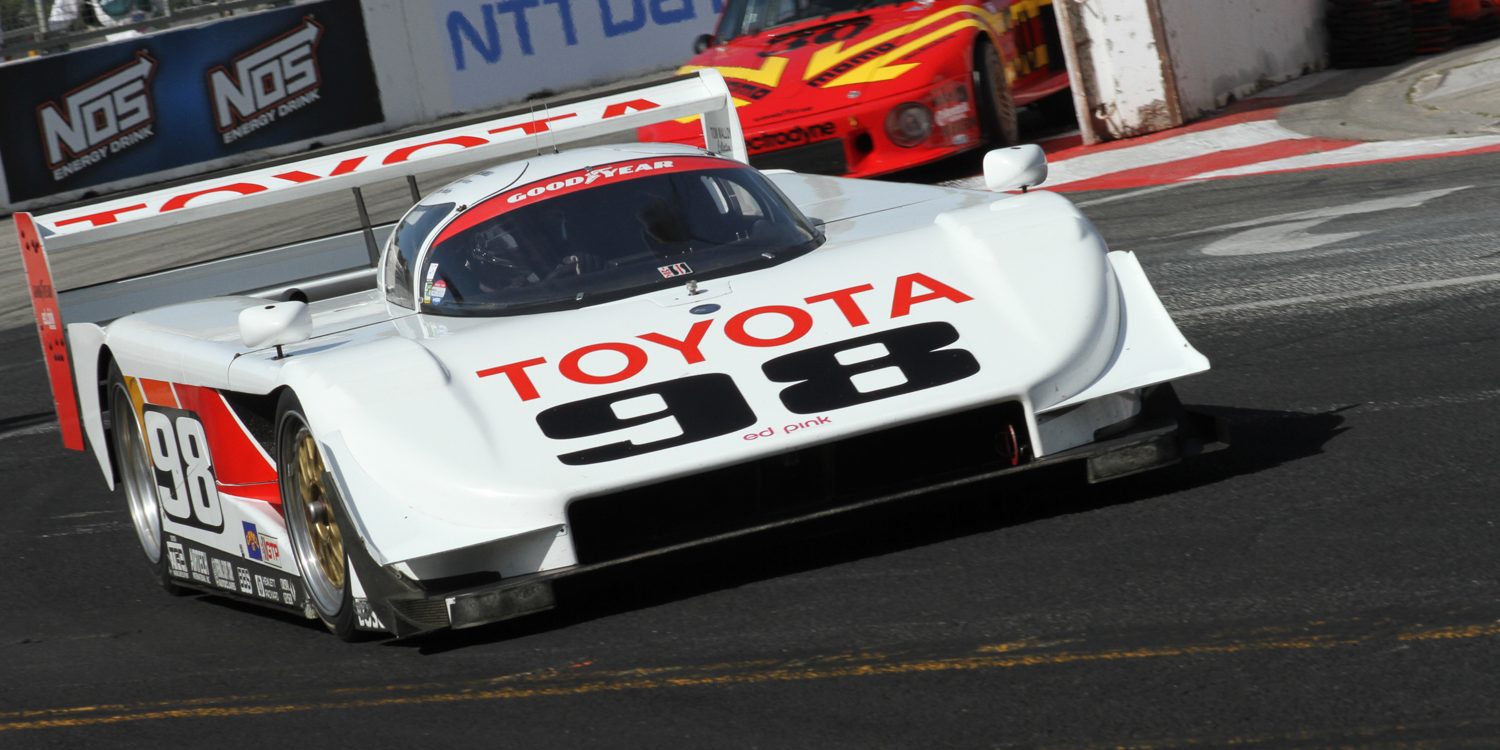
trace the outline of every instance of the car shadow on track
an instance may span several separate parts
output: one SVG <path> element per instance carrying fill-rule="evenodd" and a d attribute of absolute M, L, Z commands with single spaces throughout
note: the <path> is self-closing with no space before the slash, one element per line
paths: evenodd
<path fill-rule="evenodd" d="M 1087 483 L 1079 463 L 1018 474 L 958 489 L 900 500 L 787 529 L 779 529 L 560 580 L 556 583 L 557 609 L 508 622 L 462 631 L 449 631 L 387 644 L 437 653 L 559 629 L 619 613 L 652 607 L 746 584 L 975 535 L 1050 518 L 1163 497 L 1269 469 L 1320 453 L 1326 443 L 1346 429 L 1338 412 L 1308 413 L 1220 407 L 1193 407 L 1226 421 L 1233 444 L 1229 449 L 1193 458 L 1178 465 L 1093 486 Z"/>

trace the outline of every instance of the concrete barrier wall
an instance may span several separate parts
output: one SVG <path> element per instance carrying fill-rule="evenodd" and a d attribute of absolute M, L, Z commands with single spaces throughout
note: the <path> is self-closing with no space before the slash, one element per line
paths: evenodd
<path fill-rule="evenodd" d="M 1159 44 L 1160 20 L 1152 0 L 1063 0 L 1055 2 L 1075 103 L 1085 140 L 1090 143 L 1153 132 L 1182 124 L 1165 49 Z"/>
<path fill-rule="evenodd" d="M 387 129 L 359 0 L 318 0 L 261 12 L 230 17 L 0 65 L 0 170 L 4 176 L 0 212 L 45 206 L 255 162 L 380 132 Z"/>
<path fill-rule="evenodd" d="M 1185 119 L 1191 119 L 1272 85 L 1327 67 L 1327 40 L 1323 26 L 1325 0 L 1158 0 L 1177 89 L 1179 106 Z"/>
<path fill-rule="evenodd" d="M 6 94 L 16 94 L 3 110 L 5 147 L 0 153 L 0 213 L 21 208 L 34 208 L 249 163 L 433 121 L 448 115 L 488 110 L 534 98 L 678 67 L 692 55 L 693 39 L 715 27 L 723 0 L 423 0 L 328 0 L 267 13 L 238 16 L 218 22 L 212 31 L 224 44 L 186 43 L 178 39 L 211 33 L 203 26 L 95 46 L 83 50 L 0 66 Z M 215 55 L 234 56 L 229 30 L 259 27 L 270 17 L 327 14 L 333 3 L 363 17 L 359 48 L 368 40 L 369 58 L 361 50 L 334 49 L 335 59 L 317 61 L 326 79 L 339 84 L 355 70 L 374 71 L 370 85 L 322 87 L 325 98 L 338 94 L 357 99 L 321 105 L 320 130 L 304 133 L 269 127 L 219 150 L 188 151 L 183 144 L 197 143 L 181 133 L 209 116 L 195 98 Z M 100 72 L 112 69 L 140 49 L 153 50 L 154 58 L 180 65 L 186 74 L 161 75 L 146 84 L 156 126 L 165 135 L 152 141 L 168 156 L 154 156 L 141 147 L 125 151 L 67 181 L 45 178 L 38 162 L 33 110 Z M 374 116 L 351 119 L 350 113 L 367 110 Z M 32 69 L 47 69 L 48 75 L 32 75 Z"/>
<path fill-rule="evenodd" d="M 694 38 L 713 29 L 725 0 L 356 0 L 363 16 L 377 91 L 367 95 L 384 118 L 317 138 L 300 137 L 251 144 L 229 156 L 216 154 L 179 166 L 160 162 L 119 179 L 56 185 L 45 197 L 34 188 L 0 185 L 0 212 L 21 205 L 41 205 L 81 197 L 91 191 L 117 190 L 295 152 L 312 144 L 329 145 L 356 137 L 429 123 L 446 116 L 497 108 L 534 98 L 674 68 L 689 59 Z M 1321 0 L 1055 0 L 1086 139 L 1105 140 L 1167 129 L 1268 85 L 1323 67 L 1326 59 Z M 16 154 L 7 154 L 6 173 L 18 170 Z M 42 101 L 13 102 L 28 114 Z M 227 22 L 236 26 L 256 23 L 253 16 Z M 140 43 L 129 40 L 106 47 L 133 48 Z"/>
<path fill-rule="evenodd" d="M 388 125 L 399 128 L 454 114 L 482 110 L 647 73 L 674 69 L 692 55 L 692 42 L 698 35 L 713 31 L 723 0 L 436 0 L 414 3 L 391 0 L 363 0 L 377 73 L 387 105 Z"/>

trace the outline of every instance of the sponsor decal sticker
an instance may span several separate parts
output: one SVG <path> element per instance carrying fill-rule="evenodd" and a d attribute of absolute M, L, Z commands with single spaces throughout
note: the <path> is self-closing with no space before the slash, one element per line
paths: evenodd
<path fill-rule="evenodd" d="M 425 290 L 423 302 L 431 304 L 440 304 L 445 299 L 447 292 L 447 282 L 443 279 L 439 279 L 429 282 Z"/>
<path fill-rule="evenodd" d="M 713 364 L 669 380 L 639 385 L 549 406 L 536 413 L 535 422 L 543 435 L 576 449 L 555 456 L 563 465 L 580 466 L 613 461 L 739 433 L 746 442 L 779 434 L 761 421 L 768 382 L 775 384 L 776 411 L 802 416 L 780 428 L 783 435 L 821 428 L 834 422 L 831 412 L 959 382 L 980 372 L 982 366 L 972 352 L 955 346 L 962 338 L 956 326 L 943 320 L 875 326 L 870 314 L 887 309 L 892 322 L 911 314 L 913 306 L 930 302 L 956 305 L 975 298 L 925 273 L 899 275 L 889 295 L 874 296 L 875 284 L 862 284 L 803 298 L 808 308 L 790 304 L 754 306 L 727 317 L 695 320 L 684 333 L 647 332 L 634 337 L 644 343 L 608 341 L 575 348 L 552 365 L 545 355 L 475 372 L 481 378 L 503 374 L 520 402 L 540 399 L 563 379 L 587 386 L 623 383 L 644 372 L 652 358 L 665 358 L 675 369 L 709 362 L 703 345 L 711 333 L 717 340 L 713 352 L 727 342 L 747 349 L 781 349 L 805 338 L 817 328 L 839 327 L 839 317 L 850 328 L 869 326 L 875 331 L 772 356 L 755 368 L 739 367 L 737 375 L 713 371 Z M 650 435 L 668 435 L 656 440 L 641 440 L 643 428 L 653 425 Z M 596 352 L 612 352 L 610 363 L 589 357 Z M 596 444 L 578 449 L 583 438 L 596 438 Z M 945 308 L 921 308 L 930 315 Z"/>
<path fill-rule="evenodd" d="M 772 89 L 756 85 L 746 81 L 729 78 L 726 78 L 726 85 L 731 91 L 733 95 L 751 100 L 760 100 L 771 93 Z"/>
<path fill-rule="evenodd" d="M 236 589 L 234 566 L 228 561 L 215 558 L 211 562 L 211 567 L 215 585 L 222 589 L 233 591 Z"/>
<path fill-rule="evenodd" d="M 242 522 L 244 534 L 244 552 L 245 556 L 253 560 L 264 561 L 260 538 L 256 525 L 250 522 Z"/>
<path fill-rule="evenodd" d="M 937 126 L 942 127 L 967 119 L 971 112 L 970 103 L 964 101 L 937 110 L 935 114 L 935 121 Z"/>
<path fill-rule="evenodd" d="M 675 263 L 666 266 L 658 267 L 658 272 L 665 278 L 672 278 L 689 275 L 693 271 L 687 263 Z"/>
<path fill-rule="evenodd" d="M 171 575 L 181 578 L 189 578 L 190 575 L 185 556 L 183 545 L 176 541 L 167 541 L 166 548 L 168 565 Z"/>
<path fill-rule="evenodd" d="M 807 85 L 815 87 L 821 87 L 834 81 L 849 72 L 881 57 L 897 49 L 898 45 L 893 42 L 883 42 L 850 57 L 836 64 L 808 80 Z"/>
<path fill-rule="evenodd" d="M 279 542 L 273 537 L 261 535 L 261 548 L 264 561 L 270 563 L 275 563 L 279 561 Z"/>
<path fill-rule="evenodd" d="M 358 626 L 365 629 L 377 629 L 382 630 L 386 628 L 367 599 L 360 598 L 354 600 L 355 613 Z"/>
<path fill-rule="evenodd" d="M 746 142 L 749 150 L 753 152 L 785 148 L 822 141 L 836 136 L 836 125 L 830 121 L 806 126 L 800 126 L 787 130 L 769 132 L 748 138 Z"/>
<path fill-rule="evenodd" d="M 302 163 L 293 168 L 267 176 L 259 172 L 236 175 L 222 183 L 207 186 L 197 182 L 179 192 L 152 197 L 150 203 L 140 202 L 134 196 L 92 205 L 80 213 L 57 219 L 51 229 L 61 234 L 91 227 L 101 227 L 150 215 L 158 215 L 191 207 L 192 202 L 205 196 L 250 195 L 344 175 L 367 172 L 387 166 L 430 158 L 454 147 L 471 148 L 512 141 L 551 131 L 550 122 L 577 118 L 581 121 L 606 121 L 663 106 L 650 100 L 637 98 L 628 101 L 603 104 L 600 113 L 588 108 L 549 117 L 517 116 L 512 124 L 495 127 L 495 122 L 404 139 L 388 144 L 380 144 Z M 433 148 L 446 149 L 435 154 L 423 153 Z"/>
<path fill-rule="evenodd" d="M 214 109 L 215 124 L 226 146 L 320 101 L 322 76 L 317 57 L 317 47 L 324 28 L 309 16 L 294 28 L 274 38 L 264 41 L 234 57 L 228 65 L 212 68 L 207 75 L 209 92 Z"/>
<path fill-rule="evenodd" d="M 36 113 L 46 163 L 54 181 L 61 181 L 154 137 L 155 112 L 150 86 L 158 63 L 144 50 L 140 50 L 134 61 L 108 72 L 68 93 L 59 101 L 48 101 L 38 107 Z"/>
<path fill-rule="evenodd" d="M 434 244 L 443 243 L 457 234 L 505 213 L 511 207 L 588 188 L 593 185 L 608 182 L 621 182 L 665 172 L 735 168 L 741 164 L 706 155 L 646 161 L 630 160 L 563 173 L 515 188 L 474 205 L 446 225 L 434 240 Z"/>
<path fill-rule="evenodd" d="M 279 580 L 281 592 L 282 603 L 289 606 L 295 605 L 296 601 L 296 591 L 294 586 L 290 579 L 282 578 Z"/>
<path fill-rule="evenodd" d="M 897 277 L 887 293 L 874 298 L 875 285 L 865 284 L 806 297 L 801 304 L 763 305 L 742 310 L 725 319 L 711 318 L 694 322 L 685 332 L 646 332 L 635 337 L 635 341 L 600 342 L 579 347 L 557 358 L 538 356 L 480 370 L 474 374 L 481 379 L 503 375 L 521 402 L 541 398 L 543 393 L 531 374 L 538 366 L 554 371 L 566 380 L 583 385 L 608 385 L 626 382 L 638 375 L 656 358 L 681 358 L 682 364 L 693 365 L 708 361 L 701 345 L 709 334 L 749 350 L 783 347 L 805 338 L 815 328 L 814 310 L 837 310 L 837 317 L 823 317 L 827 326 L 840 319 L 852 329 L 872 324 L 871 315 L 880 310 L 892 321 L 911 315 L 914 306 L 944 301 L 955 305 L 971 301 L 973 297 L 931 275 L 914 272 Z M 590 355 L 603 350 L 622 356 L 624 364 L 611 372 L 603 368 Z M 785 333 L 768 333 L 773 328 Z"/>
<path fill-rule="evenodd" d="M 199 549 L 193 548 L 188 550 L 191 570 L 191 577 L 196 581 L 207 584 L 211 582 L 209 560 L 207 553 Z"/>
<path fill-rule="evenodd" d="M 261 598 L 266 599 L 277 603 L 280 599 L 277 578 L 256 573 L 254 577 L 255 595 Z"/>
<path fill-rule="evenodd" d="M 607 181 L 615 178 L 642 174 L 656 170 L 673 169 L 675 163 L 671 160 L 656 160 L 612 165 L 587 169 L 584 174 L 562 177 L 543 183 L 539 183 L 514 191 L 506 196 L 505 201 L 512 204 L 539 197 L 555 192 L 567 192 L 574 188 L 590 185 L 602 180 Z"/>
<path fill-rule="evenodd" d="M 240 592 L 247 595 L 251 595 L 254 593 L 250 571 L 244 567 L 236 566 L 238 586 Z"/>

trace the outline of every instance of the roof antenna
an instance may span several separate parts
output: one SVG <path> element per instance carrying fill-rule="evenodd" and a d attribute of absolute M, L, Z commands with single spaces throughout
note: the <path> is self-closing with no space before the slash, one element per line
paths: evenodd
<path fill-rule="evenodd" d="M 548 108 L 547 101 L 544 99 L 542 103 L 544 108 L 544 128 L 551 134 L 552 148 L 554 154 L 560 153 L 557 143 L 555 134 L 550 129 L 550 112 Z"/>
<path fill-rule="evenodd" d="M 541 139 L 536 126 L 535 109 L 534 102 L 529 105 L 531 121 L 530 131 L 534 137 L 534 146 L 536 150 L 537 156 L 541 156 L 542 152 Z"/>

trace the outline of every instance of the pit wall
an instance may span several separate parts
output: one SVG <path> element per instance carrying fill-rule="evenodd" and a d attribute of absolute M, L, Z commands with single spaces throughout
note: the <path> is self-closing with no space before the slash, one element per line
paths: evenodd
<path fill-rule="evenodd" d="M 714 28 L 724 0 L 307 0 L 288 6 L 0 66 L 0 174 L 0 212 L 40 208 L 266 160 L 547 96 L 675 68 L 691 57 L 693 40 Z M 1230 100 L 1326 65 L 1321 0 L 1055 0 L 1085 141 L 1109 140 L 1174 127 Z M 316 36 L 317 89 L 293 102 L 244 104 L 232 122 L 221 122 L 223 104 L 210 79 L 229 77 L 249 100 L 251 69 L 261 70 L 260 50 L 286 34 Z M 114 90 L 104 99 L 89 92 L 133 64 L 141 66 L 147 99 L 135 88 Z M 284 81 L 299 77 L 300 52 L 285 52 Z M 63 131 L 69 148 L 59 151 Z"/>
<path fill-rule="evenodd" d="M 1328 56 L 1323 0 L 1158 0 L 1177 89 L 1179 110 L 1187 121 L 1268 87 L 1326 67 Z"/>
<path fill-rule="evenodd" d="M 1086 143 L 1143 135 L 1183 124 L 1177 101 L 1174 78 L 1166 47 L 1160 41 L 1164 35 L 1158 6 L 1151 0 L 1055 0 L 1073 97 Z"/>
<path fill-rule="evenodd" d="M 548 95 L 676 68 L 691 56 L 694 38 L 713 29 L 723 0 L 317 0 L 0 65 L 0 186 L 0 213 L 45 207 L 255 163 L 436 121 L 455 114 L 483 112 Z M 270 82 L 298 96 L 256 95 L 251 80 Z M 227 84 L 238 86 L 239 110 L 225 115 Z"/>
<path fill-rule="evenodd" d="M 1055 0 L 1084 140 L 1090 143 L 1125 138 L 1171 128 L 1275 84 L 1327 67 L 1327 52 L 1323 0 Z"/>
<path fill-rule="evenodd" d="M 713 31 L 723 0 L 443 0 L 416 3 L 393 0 L 362 0 L 380 87 L 386 98 L 387 125 L 395 129 L 452 115 L 483 110 L 658 71 L 668 72 L 690 58 L 695 37 Z"/>

